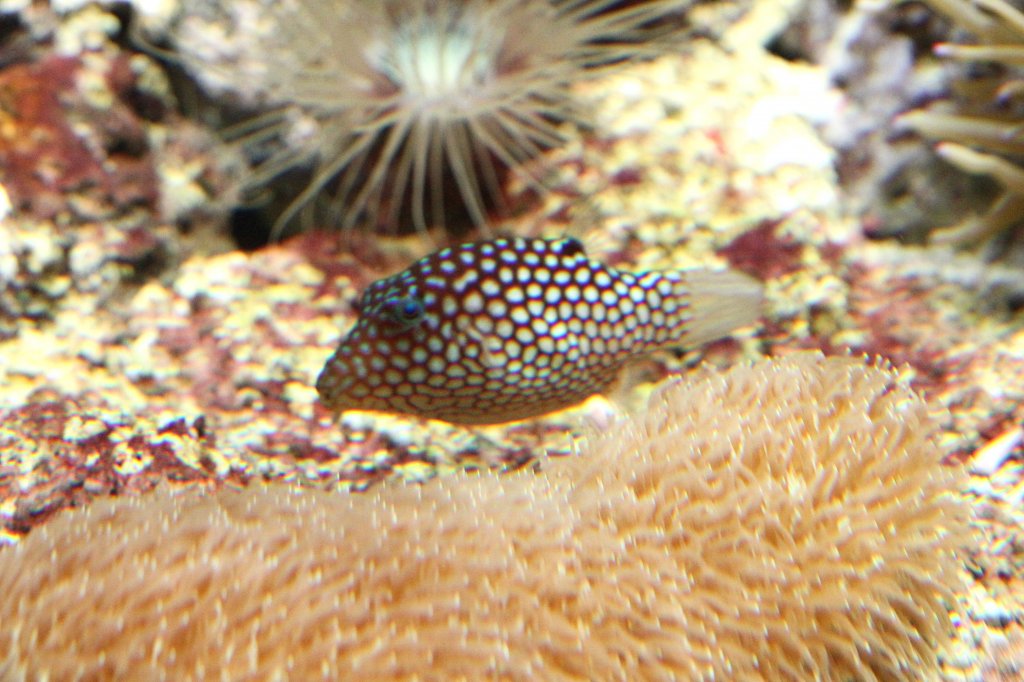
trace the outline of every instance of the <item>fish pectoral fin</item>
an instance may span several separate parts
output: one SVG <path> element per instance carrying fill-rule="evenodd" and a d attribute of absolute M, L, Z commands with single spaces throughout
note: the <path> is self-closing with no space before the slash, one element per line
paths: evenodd
<path fill-rule="evenodd" d="M 456 338 L 464 356 L 470 355 L 466 351 L 474 346 L 479 349 L 477 356 L 482 365 L 488 370 L 501 368 L 502 364 L 495 355 L 504 347 L 501 339 L 495 335 L 484 333 L 469 320 L 461 320 L 456 322 Z"/>

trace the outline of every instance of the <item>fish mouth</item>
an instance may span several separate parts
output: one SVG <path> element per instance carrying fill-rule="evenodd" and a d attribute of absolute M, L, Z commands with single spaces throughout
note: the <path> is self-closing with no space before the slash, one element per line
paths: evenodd
<path fill-rule="evenodd" d="M 315 387 L 322 402 L 326 405 L 336 410 L 344 409 L 351 401 L 347 393 L 354 384 L 356 380 L 350 373 L 336 367 L 333 360 L 327 363 L 319 375 Z"/>

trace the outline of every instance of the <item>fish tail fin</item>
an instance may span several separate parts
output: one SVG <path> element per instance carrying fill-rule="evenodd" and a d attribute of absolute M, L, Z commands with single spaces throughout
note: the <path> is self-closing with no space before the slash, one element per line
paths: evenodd
<path fill-rule="evenodd" d="M 707 270 L 690 270 L 679 273 L 682 277 L 676 288 L 684 299 L 687 310 L 687 320 L 679 342 L 688 347 L 695 347 L 727 336 L 737 329 L 754 324 L 761 317 L 764 298 L 763 284 L 744 273 L 732 270 L 715 271 Z"/>

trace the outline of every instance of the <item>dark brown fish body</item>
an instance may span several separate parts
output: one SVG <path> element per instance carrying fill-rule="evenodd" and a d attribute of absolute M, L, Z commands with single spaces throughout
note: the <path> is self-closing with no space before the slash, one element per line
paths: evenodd
<path fill-rule="evenodd" d="M 322 370 L 316 386 L 323 403 L 334 410 L 367 409 L 410 414 L 465 424 L 497 423 L 531 417 L 568 407 L 610 386 L 628 359 L 660 347 L 697 345 L 720 337 L 758 318 L 762 287 L 740 273 L 696 270 L 630 274 L 588 259 L 579 241 L 514 238 L 462 245 L 427 256 L 400 273 L 372 284 L 360 299 L 360 318 Z"/>

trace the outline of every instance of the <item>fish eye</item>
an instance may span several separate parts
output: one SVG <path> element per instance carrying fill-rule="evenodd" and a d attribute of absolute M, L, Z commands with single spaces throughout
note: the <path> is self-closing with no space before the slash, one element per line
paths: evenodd
<path fill-rule="evenodd" d="M 423 319 L 425 310 L 422 301 L 412 296 L 407 296 L 388 300 L 383 305 L 383 309 L 390 321 L 402 330 L 411 328 Z"/>
<path fill-rule="evenodd" d="M 423 304 L 417 300 L 412 298 L 408 298 L 401 304 L 400 311 L 403 317 L 407 319 L 413 319 L 418 318 L 423 311 Z"/>

